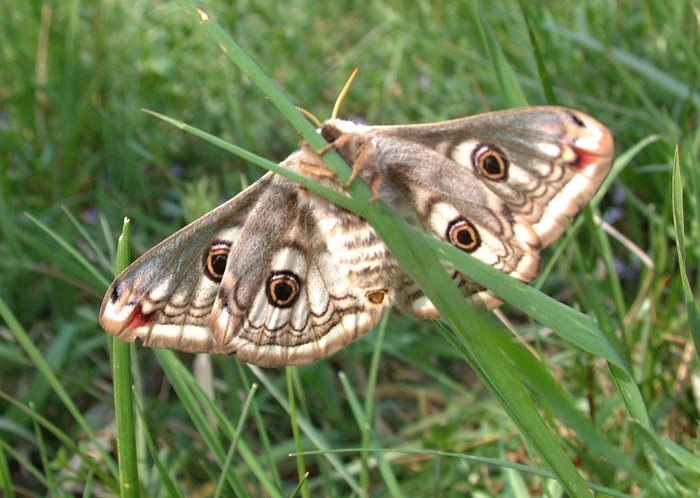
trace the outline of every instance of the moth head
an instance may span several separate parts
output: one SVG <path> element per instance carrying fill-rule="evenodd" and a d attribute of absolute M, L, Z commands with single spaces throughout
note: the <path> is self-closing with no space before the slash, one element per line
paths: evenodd
<path fill-rule="evenodd" d="M 361 134 L 366 132 L 372 127 L 351 121 L 336 119 L 330 119 L 322 124 L 319 130 L 319 132 L 328 143 L 333 143 L 339 139 L 344 134 Z"/>

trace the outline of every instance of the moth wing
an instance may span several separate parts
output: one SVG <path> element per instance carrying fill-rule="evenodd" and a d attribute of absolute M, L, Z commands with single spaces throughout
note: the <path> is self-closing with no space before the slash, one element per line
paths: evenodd
<path fill-rule="evenodd" d="M 379 265 L 371 275 L 360 278 L 329 251 L 329 241 L 336 244 L 340 225 L 350 225 L 357 231 L 372 230 L 364 221 L 331 205 L 314 201 L 294 184 L 279 176 L 267 174 L 245 191 L 162 242 L 139 258 L 116 279 L 104 297 L 99 320 L 106 331 L 130 343 L 139 338 L 145 346 L 174 348 L 182 351 L 227 354 L 236 353 L 242 361 L 263 366 L 277 366 L 306 363 L 333 353 L 352 340 L 372 329 L 393 298 L 389 288 L 389 271 Z M 283 165 L 298 169 L 303 154 L 299 152 L 289 157 Z"/>
<path fill-rule="evenodd" d="M 422 144 L 443 154 L 463 168 L 473 171 L 482 182 L 502 199 L 511 211 L 529 222 L 545 248 L 559 238 L 569 225 L 569 221 L 595 194 L 610 170 L 614 151 L 612 135 L 606 127 L 593 118 L 579 111 L 555 106 L 535 106 L 494 112 L 428 125 L 373 127 L 373 133 L 389 135 Z"/>
<path fill-rule="evenodd" d="M 506 202 L 483 184 L 473 172 L 458 167 L 444 155 L 423 145 L 392 137 L 386 137 L 375 143 L 374 160 L 381 179 L 380 196 L 408 221 L 499 270 L 528 283 L 535 278 L 540 268 L 540 241 L 529 222 L 524 218 L 511 212 Z M 403 309 L 422 318 L 438 318 L 439 313 L 412 279 L 405 273 L 397 284 L 397 298 Z M 475 283 L 448 265 L 448 271 L 466 296 L 478 296 L 480 302 L 491 309 L 503 302 L 492 293 Z M 375 174 L 368 166 L 368 175 Z"/>
<path fill-rule="evenodd" d="M 613 153 L 613 142 L 610 132 L 594 119 L 580 112 L 560 107 L 541 106 L 495 112 L 433 124 L 396 126 L 365 126 L 339 121 L 328 123 L 324 136 L 332 137 L 350 133 L 360 138 L 338 140 L 338 148 L 349 161 L 361 156 L 359 148 L 368 147 L 371 166 L 359 168 L 368 182 L 381 178 L 381 197 L 408 220 L 506 273 L 528 283 L 535 278 L 540 269 L 540 249 L 556 240 L 568 226 L 569 221 L 596 192 L 609 171 Z M 421 317 L 432 318 L 440 315 L 411 278 L 406 275 L 398 285 L 398 299 L 403 308 Z M 488 308 L 498 306 L 502 301 L 453 269 L 453 277 L 466 295 L 477 294 Z"/>
<path fill-rule="evenodd" d="M 209 249 L 217 240 L 226 243 L 239 231 L 247 218 L 256 198 L 273 183 L 271 175 L 267 174 L 246 190 L 164 240 L 146 252 L 119 275 L 110 286 L 102 302 L 100 313 L 100 325 L 108 332 L 123 340 L 130 342 L 141 339 L 145 345 L 155 347 L 168 347 L 190 352 L 205 352 L 215 350 L 217 342 L 210 329 L 211 311 L 218 295 L 219 285 L 205 274 L 205 266 Z"/>

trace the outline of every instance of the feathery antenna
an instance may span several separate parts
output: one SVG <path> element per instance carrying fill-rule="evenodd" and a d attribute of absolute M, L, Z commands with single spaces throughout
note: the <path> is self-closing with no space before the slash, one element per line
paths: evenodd
<path fill-rule="evenodd" d="M 359 72 L 359 68 L 356 67 L 351 74 L 341 91 L 336 101 L 332 111 L 331 120 L 336 119 L 341 105 L 345 97 L 348 92 L 351 85 Z"/>

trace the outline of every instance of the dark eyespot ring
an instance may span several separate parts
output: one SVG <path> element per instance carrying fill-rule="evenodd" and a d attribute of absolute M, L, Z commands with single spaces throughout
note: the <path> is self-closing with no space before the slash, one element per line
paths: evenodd
<path fill-rule="evenodd" d="M 483 144 L 476 148 L 473 154 L 473 164 L 479 174 L 490 180 L 505 180 L 508 175 L 509 162 L 501 150 L 494 146 Z"/>
<path fill-rule="evenodd" d="M 458 218 L 449 224 L 446 232 L 447 238 L 451 244 L 464 251 L 470 253 L 476 250 L 480 246 L 481 242 L 479 234 L 477 230 L 473 224 L 464 218 Z"/>
<path fill-rule="evenodd" d="M 301 280 L 297 275 L 289 271 L 273 272 L 268 278 L 266 284 L 266 293 L 269 303 L 274 306 L 280 308 L 287 308 L 292 306 L 298 297 L 301 289 Z"/>
<path fill-rule="evenodd" d="M 204 266 L 205 275 L 214 282 L 221 282 L 226 268 L 228 255 L 230 251 L 230 244 L 223 242 L 218 242 L 211 245 L 209 250 L 205 255 L 203 267 Z"/>

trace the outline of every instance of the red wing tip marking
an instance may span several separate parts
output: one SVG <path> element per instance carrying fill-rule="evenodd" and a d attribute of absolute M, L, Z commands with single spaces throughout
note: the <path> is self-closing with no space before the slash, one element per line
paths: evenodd
<path fill-rule="evenodd" d="M 152 324 L 156 319 L 158 314 L 155 311 L 151 313 L 147 314 L 143 313 L 141 304 L 138 304 L 131 313 L 126 322 L 126 328 L 133 329 Z"/>
<path fill-rule="evenodd" d="M 590 164 L 599 162 L 601 158 L 598 154 L 587 149 L 575 146 L 571 146 L 576 155 L 576 159 L 570 163 L 570 166 L 580 171 L 586 170 Z"/>

